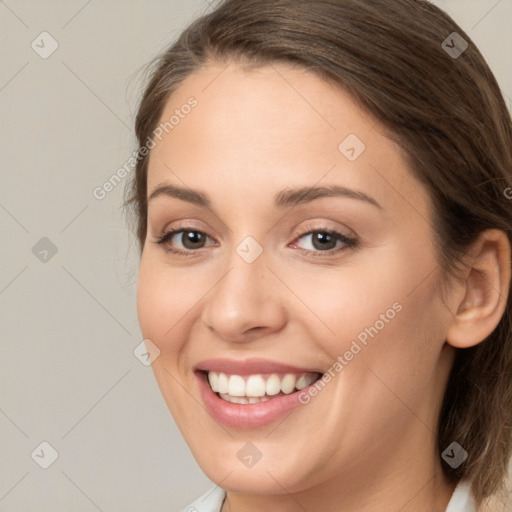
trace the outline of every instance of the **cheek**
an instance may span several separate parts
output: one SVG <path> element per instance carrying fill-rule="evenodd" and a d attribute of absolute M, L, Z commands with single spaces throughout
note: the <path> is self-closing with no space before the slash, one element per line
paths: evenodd
<path fill-rule="evenodd" d="M 300 318 L 301 324 L 310 330 L 310 336 L 323 344 L 331 356 L 336 357 L 349 349 L 352 340 L 357 339 L 363 342 L 369 335 L 367 330 L 375 326 L 380 333 L 385 331 L 400 315 L 404 295 L 402 291 L 403 284 L 398 280 L 393 284 L 384 280 L 381 272 L 371 272 L 372 265 L 357 264 L 357 268 L 346 266 L 327 272 L 323 269 L 310 273 L 305 272 L 298 274 L 286 273 L 283 278 L 294 292 L 304 302 L 295 308 L 296 318 Z"/>
<path fill-rule="evenodd" d="M 137 292 L 137 310 L 140 327 L 143 336 L 152 340 L 164 354 L 178 352 L 182 345 L 179 334 L 183 327 L 191 316 L 195 307 L 208 289 L 208 282 L 200 272 L 183 272 L 183 269 L 169 267 L 162 263 L 157 256 L 143 255 L 139 269 Z"/>
<path fill-rule="evenodd" d="M 187 419 L 191 413 L 197 414 L 186 388 L 180 366 L 187 365 L 187 358 L 183 357 L 187 339 L 183 334 L 189 329 L 194 307 L 207 290 L 207 283 L 199 273 L 185 273 L 178 268 L 170 268 L 155 254 L 143 253 L 139 269 L 137 289 L 137 310 L 140 327 L 143 338 L 151 340 L 160 350 L 160 356 L 153 361 L 152 369 L 163 396 L 179 427 L 189 424 Z"/>
<path fill-rule="evenodd" d="M 422 377 L 427 378 L 432 371 L 444 342 L 444 335 L 450 315 L 441 302 L 435 257 L 430 247 L 407 244 L 404 236 L 405 243 L 377 249 L 371 254 L 330 272 L 304 273 L 299 277 L 288 273 L 288 282 L 298 297 L 308 298 L 304 301 L 309 311 L 302 312 L 303 324 L 310 330 L 310 334 L 334 360 L 343 355 L 354 371 L 357 367 L 363 371 L 349 373 L 368 379 L 364 367 L 380 370 L 387 374 L 390 384 L 398 386 L 401 381 L 409 378 L 420 386 Z"/>
<path fill-rule="evenodd" d="M 155 267 L 150 264 L 147 257 L 143 256 L 140 265 L 137 286 L 137 310 L 139 323 L 143 337 L 151 339 L 155 344 L 169 326 L 168 321 L 172 321 L 170 314 L 174 309 L 167 309 L 166 314 L 162 315 L 165 305 L 170 298 L 170 294 L 165 294 L 165 275 L 162 280 L 157 278 L 158 272 L 155 271 Z"/>

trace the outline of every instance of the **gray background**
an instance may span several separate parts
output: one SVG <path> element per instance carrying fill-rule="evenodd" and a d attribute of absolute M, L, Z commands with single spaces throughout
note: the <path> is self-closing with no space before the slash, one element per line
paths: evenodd
<path fill-rule="evenodd" d="M 2 52 L 0 75 L 0 101 L 2 158 L 0 200 L 0 511 L 176 511 L 210 486 L 188 451 L 160 395 L 150 368 L 143 365 L 132 353 L 142 339 L 136 318 L 135 293 L 138 257 L 134 238 L 129 232 L 121 207 L 124 182 L 99 201 L 92 196 L 93 188 L 100 186 L 128 160 L 134 147 L 133 122 L 140 86 L 140 69 L 183 29 L 192 18 L 211 9 L 207 0 L 157 1 L 0 1 L 0 45 Z M 512 98 L 512 0 L 440 0 L 436 1 L 468 32 L 489 62 L 507 98 Z M 54 463 L 45 471 L 30 457 L 32 452 L 45 440 L 60 454 Z M 37 37 L 47 30 L 60 46 L 45 60 L 30 46 L 33 40 L 41 52 L 51 49 L 51 40 Z M 42 463 L 51 455 L 45 447 L 36 449 L 34 459 Z M 50 246 L 46 236 L 58 251 L 53 255 Z"/>

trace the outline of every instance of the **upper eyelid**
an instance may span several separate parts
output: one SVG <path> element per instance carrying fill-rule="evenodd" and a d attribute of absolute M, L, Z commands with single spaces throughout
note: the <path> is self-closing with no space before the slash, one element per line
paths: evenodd
<path fill-rule="evenodd" d="M 298 229 L 296 236 L 301 236 L 317 231 L 331 231 L 336 232 L 345 236 L 348 238 L 357 237 L 357 234 L 347 227 L 343 228 L 335 227 L 330 227 L 326 224 L 333 221 L 317 220 L 316 223 L 323 223 L 323 225 L 312 227 L 303 227 Z M 209 228 L 205 229 L 194 224 L 193 221 L 183 221 L 185 224 L 161 230 L 161 234 L 166 234 L 172 231 L 174 232 L 185 231 L 196 231 L 204 233 L 214 239 L 217 238 L 209 235 Z M 345 230 L 353 233 L 344 233 Z M 315 221 L 308 219 L 310 223 Z"/>
<path fill-rule="evenodd" d="M 296 238 L 305 236 L 311 234 L 315 232 L 330 232 L 337 233 L 351 239 L 351 235 L 345 234 L 338 229 L 325 226 L 321 226 L 314 228 L 302 228 L 295 234 Z M 175 228 L 165 229 L 161 233 L 162 236 L 167 235 L 171 233 L 176 234 L 183 231 L 193 231 L 202 233 L 214 240 L 217 239 L 212 236 L 205 230 L 196 226 L 184 226 L 179 226 Z"/>

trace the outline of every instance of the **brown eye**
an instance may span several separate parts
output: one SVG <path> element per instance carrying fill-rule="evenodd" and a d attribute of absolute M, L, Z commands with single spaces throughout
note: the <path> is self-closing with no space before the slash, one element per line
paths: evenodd
<path fill-rule="evenodd" d="M 312 232 L 312 244 L 315 249 L 320 250 L 328 250 L 332 249 L 336 247 L 337 240 L 335 236 L 329 233 L 321 232 Z"/>
<path fill-rule="evenodd" d="M 166 233 L 154 242 L 159 245 L 163 245 L 166 251 L 182 254 L 192 254 L 195 250 L 200 249 L 208 245 L 212 245 L 212 241 L 210 237 L 201 231 L 194 229 L 176 229 Z"/>
<path fill-rule="evenodd" d="M 181 234 L 181 242 L 184 248 L 189 249 L 196 249 L 204 247 L 205 241 L 206 236 L 202 233 L 198 231 L 182 231 Z M 178 233 L 178 239 L 180 235 Z"/>
<path fill-rule="evenodd" d="M 342 234 L 335 231 L 325 230 L 313 230 L 301 236 L 297 245 L 302 249 L 308 252 L 336 252 L 347 247 L 353 247 L 357 244 L 355 240 L 347 237 Z"/>

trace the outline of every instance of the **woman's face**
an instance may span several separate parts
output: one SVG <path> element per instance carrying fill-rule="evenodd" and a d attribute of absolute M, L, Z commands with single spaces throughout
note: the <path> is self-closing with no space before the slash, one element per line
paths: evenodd
<path fill-rule="evenodd" d="M 413 178 L 397 145 L 385 135 L 381 125 L 359 108 L 349 95 L 302 69 L 283 64 L 250 70 L 234 64 L 209 65 L 187 79 L 171 97 L 160 121 L 172 121 L 159 130 L 150 157 L 148 176 L 148 224 L 138 280 L 138 313 L 143 336 L 157 346 L 161 353 L 152 364 L 160 389 L 189 446 L 206 474 L 225 489 L 264 493 L 297 493 L 342 478 L 347 487 L 383 472 L 397 474 L 406 489 L 409 477 L 434 464 L 436 418 L 454 353 L 444 340 L 451 316 L 442 301 L 433 238 L 429 198 L 423 186 Z M 176 230 L 158 245 L 159 236 Z"/>

